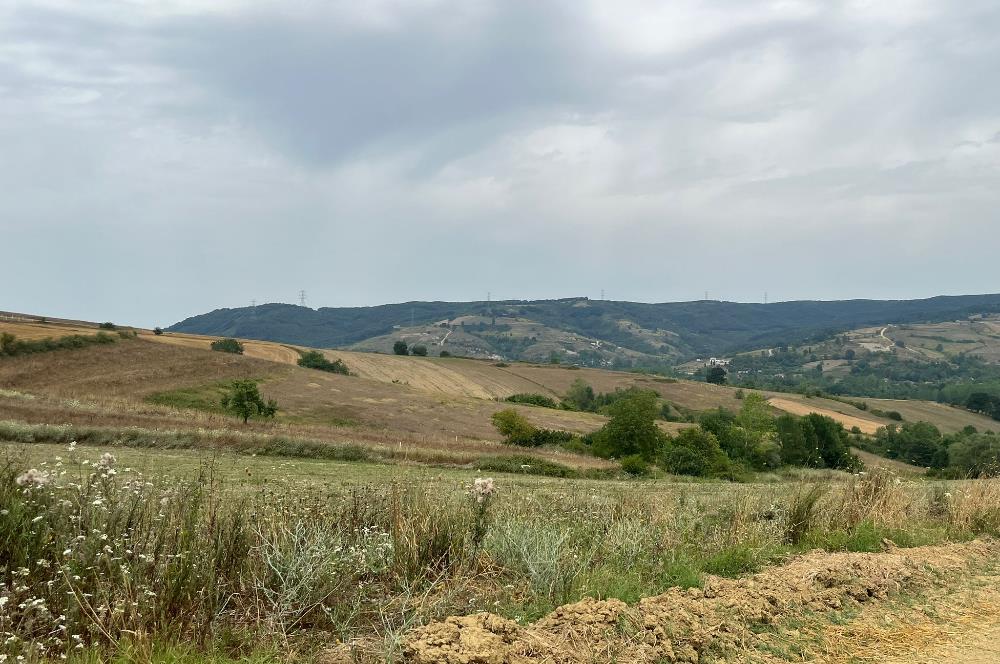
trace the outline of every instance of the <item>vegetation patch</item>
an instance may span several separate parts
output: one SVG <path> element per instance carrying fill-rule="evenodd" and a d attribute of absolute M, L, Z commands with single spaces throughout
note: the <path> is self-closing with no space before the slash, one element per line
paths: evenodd
<path fill-rule="evenodd" d="M 26 340 L 18 338 L 14 335 L 6 332 L 0 334 L 0 357 L 9 357 L 60 350 L 79 349 L 95 345 L 104 345 L 114 343 L 116 340 L 114 336 L 102 331 L 92 335 L 81 335 L 77 334 L 56 338 L 50 338 Z M 122 335 L 122 338 L 129 338 L 133 335 Z"/>
<path fill-rule="evenodd" d="M 340 359 L 331 361 L 318 351 L 303 351 L 297 363 L 299 366 L 344 375 L 350 375 L 350 372 L 346 364 Z"/>

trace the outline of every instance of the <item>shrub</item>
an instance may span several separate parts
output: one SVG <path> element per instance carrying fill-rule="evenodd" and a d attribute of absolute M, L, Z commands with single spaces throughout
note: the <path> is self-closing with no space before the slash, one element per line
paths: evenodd
<path fill-rule="evenodd" d="M 426 346 L 422 345 L 416 345 L 411 348 L 411 355 L 425 357 L 428 355 L 428 350 Z"/>
<path fill-rule="evenodd" d="M 401 340 L 397 340 L 393 346 L 393 350 L 394 354 L 404 356 L 409 355 L 409 350 L 407 344 Z"/>
<path fill-rule="evenodd" d="M 608 408 L 609 420 L 602 429 L 593 434 L 594 448 L 595 454 L 606 458 L 615 457 L 621 458 L 637 454 L 650 461 L 656 458 L 667 438 L 655 423 L 659 411 L 654 393 L 640 392 L 613 404 Z"/>
<path fill-rule="evenodd" d="M 239 341 L 233 338 L 227 338 L 213 341 L 210 348 L 215 351 L 242 355 L 244 352 L 244 347 Z"/>
<path fill-rule="evenodd" d="M 513 403 L 519 403 L 538 406 L 548 408 L 559 408 L 555 400 L 542 394 L 532 393 L 519 393 L 507 397 L 505 401 Z"/>
<path fill-rule="evenodd" d="M 669 440 L 661 457 L 661 463 L 664 469 L 673 474 L 706 477 L 731 477 L 734 471 L 730 460 L 720 446 L 716 437 L 710 432 L 697 428 L 690 428 L 682 431 L 675 437 Z"/>
<path fill-rule="evenodd" d="M 445 350 L 441 350 L 439 354 L 439 357 L 445 358 L 452 357 L 452 355 L 449 351 Z"/>
<path fill-rule="evenodd" d="M 276 401 L 272 400 L 265 402 L 260 393 L 256 381 L 252 380 L 236 380 L 230 385 L 229 389 L 220 402 L 223 408 L 228 412 L 241 418 L 245 424 L 251 416 L 266 419 L 274 417 L 278 409 Z"/>
<path fill-rule="evenodd" d="M 111 322 L 105 322 L 98 325 L 99 329 L 112 331 L 117 330 L 117 326 Z"/>
<path fill-rule="evenodd" d="M 20 340 L 15 335 L 8 333 L 0 333 L 0 356 L 15 356 L 59 350 L 79 349 L 91 345 L 111 344 L 115 342 L 115 337 L 102 331 L 91 336 L 85 335 L 69 335 L 56 339 L 48 338 L 33 340 Z M 126 333 L 123 338 L 133 336 Z"/>
<path fill-rule="evenodd" d="M 153 331 L 154 335 L 159 336 L 164 334 L 163 328 L 159 327 L 154 327 Z"/>
<path fill-rule="evenodd" d="M 715 366 L 708 369 L 706 373 L 706 382 L 710 383 L 710 384 L 725 385 L 727 380 L 727 373 L 723 367 Z"/>
<path fill-rule="evenodd" d="M 593 388 L 581 379 L 576 378 L 570 386 L 564 398 L 563 402 L 569 409 L 583 411 L 590 411 L 595 409 L 595 394 Z"/>
<path fill-rule="evenodd" d="M 522 446 L 535 446 L 535 436 L 538 429 L 519 413 L 511 408 L 494 413 L 491 419 L 494 426 L 504 438 L 504 443 Z"/>
<path fill-rule="evenodd" d="M 622 471 L 628 475 L 636 477 L 641 477 L 649 474 L 649 463 L 639 455 L 631 455 L 621 459 L 621 463 Z"/>
<path fill-rule="evenodd" d="M 345 363 L 339 359 L 331 361 L 318 351 L 307 351 L 302 354 L 297 363 L 300 366 L 338 374 L 346 375 L 350 374 L 349 370 Z"/>

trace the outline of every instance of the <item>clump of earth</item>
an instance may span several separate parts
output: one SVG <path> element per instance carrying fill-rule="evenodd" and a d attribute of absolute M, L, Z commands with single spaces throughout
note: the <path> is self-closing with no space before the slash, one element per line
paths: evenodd
<path fill-rule="evenodd" d="M 532 625 L 525 626 L 489 613 L 449 618 L 414 630 L 405 643 L 405 661 L 421 664 L 526 664 L 530 663 L 575 664 L 598 662 L 695 662 L 753 646 L 753 629 L 772 624 L 800 609 L 821 612 L 866 604 L 898 592 L 929 584 L 942 573 L 957 572 L 1000 554 L 1000 543 L 987 540 L 954 545 L 899 549 L 887 542 L 884 553 L 808 553 L 780 566 L 737 580 L 709 577 L 701 589 L 673 589 L 630 606 L 621 601 L 587 599 L 561 607 Z"/>

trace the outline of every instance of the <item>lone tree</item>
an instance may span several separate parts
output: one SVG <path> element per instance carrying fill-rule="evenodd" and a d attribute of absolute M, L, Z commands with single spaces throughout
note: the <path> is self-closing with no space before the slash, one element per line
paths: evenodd
<path fill-rule="evenodd" d="M 727 372 L 720 366 L 714 366 L 709 368 L 706 375 L 706 382 L 713 384 L 722 385 L 726 384 Z"/>
<path fill-rule="evenodd" d="M 159 336 L 164 334 L 163 328 L 159 327 L 154 327 L 153 331 L 154 335 Z"/>
<path fill-rule="evenodd" d="M 409 351 L 406 342 L 399 340 L 394 343 L 393 348 L 394 354 L 399 355 L 409 355 Z"/>
<path fill-rule="evenodd" d="M 417 356 L 421 356 L 426 357 L 428 354 L 428 350 L 426 346 L 422 345 L 416 345 L 411 348 L 411 354 Z"/>
<path fill-rule="evenodd" d="M 260 393 L 257 384 L 254 380 L 236 380 L 231 385 L 228 392 L 221 398 L 221 406 L 228 412 L 243 419 L 245 425 L 250 417 L 273 418 L 278 410 L 277 402 L 273 399 L 265 402 Z"/>
<path fill-rule="evenodd" d="M 215 351 L 237 354 L 243 354 L 244 348 L 242 344 L 237 340 L 233 338 L 228 338 L 215 341 L 211 344 L 211 349 Z"/>

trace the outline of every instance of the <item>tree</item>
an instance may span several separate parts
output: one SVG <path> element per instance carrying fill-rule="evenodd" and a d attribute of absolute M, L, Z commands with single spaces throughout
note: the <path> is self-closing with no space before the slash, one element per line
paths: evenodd
<path fill-rule="evenodd" d="M 604 427 L 593 435 L 594 442 L 593 449 L 598 456 L 621 458 L 637 454 L 648 461 L 652 461 L 659 455 L 667 436 L 655 424 L 659 411 L 655 393 L 642 391 L 615 402 L 608 407 L 609 420 Z"/>
<path fill-rule="evenodd" d="M 244 354 L 244 347 L 239 341 L 233 338 L 227 338 L 214 341 L 211 345 L 211 349 L 215 351 L 237 354 Z"/>
<path fill-rule="evenodd" d="M 404 356 L 409 354 L 408 346 L 405 342 L 401 340 L 397 340 L 393 346 L 393 350 L 394 354 Z"/>
<path fill-rule="evenodd" d="M 564 403 L 572 409 L 582 411 L 592 411 L 595 407 L 595 394 L 593 388 L 582 379 L 576 378 L 570 386 L 564 398 Z"/>
<path fill-rule="evenodd" d="M 706 382 L 713 384 L 722 385 L 726 384 L 727 376 L 726 370 L 720 366 L 713 366 L 708 369 L 706 375 Z"/>
<path fill-rule="evenodd" d="M 221 406 L 228 412 L 243 419 L 245 425 L 250 417 L 273 418 L 278 410 L 277 402 L 272 399 L 265 402 L 259 391 L 256 381 L 252 380 L 236 380 L 230 386 L 226 394 L 221 398 Z"/>
<path fill-rule="evenodd" d="M 411 355 L 425 357 L 428 355 L 428 350 L 426 346 L 422 345 L 416 345 L 411 348 Z"/>
<path fill-rule="evenodd" d="M 162 328 L 158 327 L 154 327 L 153 331 L 154 335 L 159 336 L 164 334 L 164 332 Z"/>
<path fill-rule="evenodd" d="M 439 354 L 440 357 L 445 358 L 452 357 L 452 355 L 449 351 L 445 350 L 441 350 Z"/>

